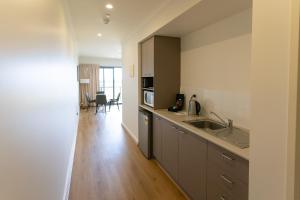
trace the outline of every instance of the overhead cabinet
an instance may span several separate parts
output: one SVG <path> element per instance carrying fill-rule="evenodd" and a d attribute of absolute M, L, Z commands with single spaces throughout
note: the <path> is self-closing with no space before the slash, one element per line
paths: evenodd
<path fill-rule="evenodd" d="M 153 37 L 148 40 L 142 43 L 142 77 L 153 77 L 154 75 L 154 37 Z"/>
<path fill-rule="evenodd" d="M 180 38 L 161 36 L 154 36 L 149 39 L 145 41 L 141 42 L 141 71 L 142 95 L 144 90 L 149 90 L 150 87 L 152 92 L 153 90 L 154 96 L 154 109 L 167 108 L 175 103 L 176 94 L 180 92 L 180 59 L 181 55 L 180 42 Z M 143 100 L 142 98 L 142 103 L 144 103 Z"/>

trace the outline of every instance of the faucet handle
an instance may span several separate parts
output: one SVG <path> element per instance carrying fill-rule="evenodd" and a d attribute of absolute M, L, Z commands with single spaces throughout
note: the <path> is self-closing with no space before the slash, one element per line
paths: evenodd
<path fill-rule="evenodd" d="M 229 117 L 224 117 L 227 119 L 228 123 L 225 122 L 227 121 L 225 121 L 218 115 L 214 112 L 211 111 L 210 114 L 213 114 L 215 116 L 222 122 L 226 125 L 226 127 L 232 128 L 233 126 L 233 120 L 228 118 Z"/>
<path fill-rule="evenodd" d="M 229 128 L 233 128 L 233 120 L 228 118 L 227 121 L 228 119 L 228 126 Z"/>

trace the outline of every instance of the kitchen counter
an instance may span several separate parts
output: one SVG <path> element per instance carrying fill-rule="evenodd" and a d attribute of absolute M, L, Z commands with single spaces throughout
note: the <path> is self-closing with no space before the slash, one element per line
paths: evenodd
<path fill-rule="evenodd" d="M 161 109 L 155 110 L 152 108 L 148 106 L 144 105 L 140 105 L 140 107 L 153 113 L 154 114 L 171 122 L 182 128 L 187 130 L 201 137 L 206 140 L 219 146 L 243 158 L 247 160 L 249 160 L 249 148 L 241 149 L 219 138 L 212 135 L 211 135 L 203 130 L 200 129 L 183 122 L 183 121 L 199 119 L 207 118 L 208 117 L 200 116 L 189 116 L 185 113 L 181 112 L 176 113 L 174 112 L 170 112 L 166 109 Z"/>

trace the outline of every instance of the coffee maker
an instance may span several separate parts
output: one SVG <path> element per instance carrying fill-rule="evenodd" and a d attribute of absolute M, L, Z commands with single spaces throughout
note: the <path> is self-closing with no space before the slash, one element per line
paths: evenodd
<path fill-rule="evenodd" d="M 176 105 L 174 106 L 169 107 L 168 110 L 169 111 L 173 112 L 177 112 L 182 110 L 184 105 L 184 94 L 176 94 Z"/>

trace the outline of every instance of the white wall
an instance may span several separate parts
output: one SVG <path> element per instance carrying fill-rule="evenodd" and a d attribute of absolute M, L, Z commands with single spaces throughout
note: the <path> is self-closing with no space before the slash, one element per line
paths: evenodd
<path fill-rule="evenodd" d="M 122 60 L 120 59 L 106 58 L 96 57 L 84 56 L 80 56 L 79 59 L 79 63 L 82 64 L 97 64 L 101 66 L 122 66 Z"/>
<path fill-rule="evenodd" d="M 128 39 L 122 43 L 122 56 L 123 70 L 123 86 L 122 90 L 123 94 L 123 107 L 122 105 L 123 113 L 123 117 L 122 122 L 127 128 L 135 139 L 138 135 L 138 118 L 139 92 L 139 80 L 138 78 L 140 71 L 138 60 L 138 43 L 145 38 L 149 36 L 162 27 L 168 23 L 200 1 L 201 0 L 191 0 L 187 1 L 177 0 L 171 0 L 169 4 L 157 13 L 153 19 L 147 24 L 138 31 L 136 33 L 132 33 Z M 133 64 L 134 66 L 134 78 L 130 77 L 130 71 Z"/>
<path fill-rule="evenodd" d="M 296 200 L 300 199 L 300 82 L 299 78 L 297 78 L 297 106 L 296 128 L 296 137 L 295 142 L 296 140 L 295 161 L 295 200 Z M 295 48 L 298 48 L 298 69 L 296 73 L 297 75 L 297 77 L 299 77 L 300 70 L 299 72 L 300 61 L 300 39 L 298 42 L 298 46 Z M 300 4 L 299 5 L 300 7 Z"/>
<path fill-rule="evenodd" d="M 75 46 L 71 38 L 69 25 L 67 21 L 67 13 L 61 0 L 7 0 L 0 2 L 0 27 L 1 31 L 0 40 L 0 90 L 1 94 L 0 115 L 0 199 L 11 200 L 62 200 L 68 187 L 69 174 L 73 156 L 73 149 L 76 136 L 78 118 L 76 114 L 78 110 L 78 89 L 75 50 Z"/>
<path fill-rule="evenodd" d="M 252 25 L 251 20 L 251 10 L 247 10 L 240 13 L 182 37 L 181 70 L 181 92 L 186 95 L 186 105 L 192 94 L 196 94 L 199 101 L 202 107 L 202 114 L 207 114 L 212 110 L 234 120 L 234 123 L 245 128 L 250 128 L 250 76 L 251 54 L 251 29 Z"/>
<path fill-rule="evenodd" d="M 299 200 L 300 198 L 300 80 L 298 80 L 298 89 L 297 87 L 298 92 L 297 99 L 297 118 L 296 125 L 296 145 L 295 168 L 295 200 Z M 299 70 L 297 74 L 299 78 Z M 300 43 L 300 40 L 299 41 Z M 300 51 L 299 52 L 300 54 Z M 299 67 L 299 64 L 298 65 Z"/>
<path fill-rule="evenodd" d="M 128 43 L 122 48 L 126 51 L 123 51 L 122 59 L 123 64 L 122 95 L 122 100 L 123 104 L 122 109 L 122 124 L 127 128 L 129 133 L 131 134 L 135 141 L 138 141 L 138 107 L 139 103 L 138 90 L 139 86 L 138 85 L 139 81 L 138 78 L 139 76 L 137 56 L 138 54 L 138 45 L 135 41 Z M 130 65 L 134 65 L 134 77 L 130 77 Z"/>
<path fill-rule="evenodd" d="M 295 150 L 297 91 L 298 58 L 299 18 L 299 0 L 254 0 L 253 5 L 252 51 L 251 80 L 251 116 L 250 155 L 250 200 L 294 200 L 294 190 Z"/>

